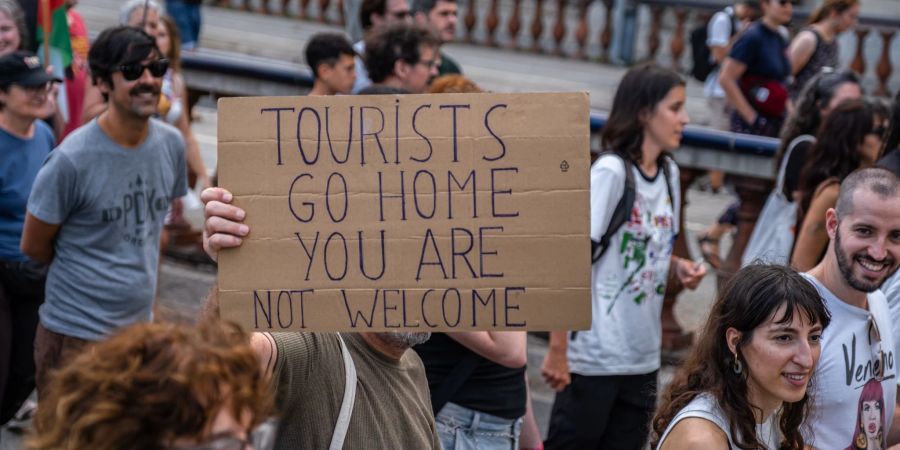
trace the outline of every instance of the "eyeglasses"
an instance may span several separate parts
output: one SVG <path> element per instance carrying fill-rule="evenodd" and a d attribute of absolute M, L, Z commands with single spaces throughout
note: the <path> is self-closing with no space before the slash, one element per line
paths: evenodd
<path fill-rule="evenodd" d="M 126 81 L 132 81 L 136 80 L 142 76 L 145 69 L 150 71 L 151 75 L 155 78 L 159 78 L 165 75 L 169 67 L 169 61 L 166 59 L 160 59 L 144 64 L 137 63 L 139 64 L 122 65 L 117 69 L 122 73 L 123 77 Z"/>
<path fill-rule="evenodd" d="M 205 442 L 196 445 L 171 447 L 171 450 L 245 450 L 249 449 L 256 450 L 271 450 L 274 446 L 274 440 L 277 428 L 277 421 L 274 419 L 269 419 L 253 429 L 246 440 L 230 434 L 215 435 Z"/>
<path fill-rule="evenodd" d="M 424 66 L 430 70 L 430 69 L 439 67 L 441 63 L 440 59 L 438 57 L 428 60 L 421 60 L 416 64 L 420 64 Z"/>

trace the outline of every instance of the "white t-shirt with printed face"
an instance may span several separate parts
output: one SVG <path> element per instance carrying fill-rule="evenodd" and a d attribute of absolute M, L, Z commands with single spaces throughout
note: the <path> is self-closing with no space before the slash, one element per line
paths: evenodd
<path fill-rule="evenodd" d="M 583 375 L 611 375 L 646 374 L 658 369 L 660 364 L 661 327 L 660 316 L 672 251 L 678 228 L 679 176 L 677 165 L 669 161 L 669 177 L 675 204 L 673 209 L 661 167 L 654 178 L 648 179 L 635 166 L 634 175 L 636 193 L 634 206 L 630 217 L 610 240 L 608 249 L 602 258 L 592 266 L 592 328 L 588 331 L 579 331 L 569 340 L 568 359 L 571 372 Z M 605 232 L 616 206 L 624 191 L 625 181 L 624 162 L 616 156 L 608 155 L 600 158 L 591 168 L 591 240 L 599 241 Z"/>
<path fill-rule="evenodd" d="M 816 287 L 832 315 L 831 323 L 823 334 L 820 359 L 813 380 L 813 408 L 808 422 L 811 434 L 808 444 L 819 450 L 856 448 L 858 440 L 867 440 L 869 436 L 875 437 L 876 448 L 887 448 L 886 439 L 892 421 L 897 389 L 897 373 L 891 320 L 886 300 L 881 290 L 868 294 L 868 310 L 852 306 L 837 298 L 814 277 L 804 274 Z M 877 331 L 870 325 L 873 320 L 877 326 Z"/>

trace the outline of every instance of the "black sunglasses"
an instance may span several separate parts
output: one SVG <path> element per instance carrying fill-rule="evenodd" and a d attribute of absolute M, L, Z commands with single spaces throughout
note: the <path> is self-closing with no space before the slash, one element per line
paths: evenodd
<path fill-rule="evenodd" d="M 169 61 L 166 59 L 160 59 L 144 64 L 139 64 L 121 65 L 118 69 L 122 74 L 125 80 L 130 81 L 136 80 L 142 76 L 145 69 L 150 71 L 151 75 L 156 78 L 159 78 L 165 75 L 169 67 Z"/>

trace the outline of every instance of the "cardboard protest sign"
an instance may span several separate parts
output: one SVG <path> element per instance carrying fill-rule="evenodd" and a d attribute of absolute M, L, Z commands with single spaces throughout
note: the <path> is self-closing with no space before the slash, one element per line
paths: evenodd
<path fill-rule="evenodd" d="M 462 94 L 373 96 L 228 98 L 218 101 L 219 183 L 234 194 L 234 204 L 244 209 L 250 234 L 239 248 L 222 251 L 219 257 L 219 295 L 222 317 L 254 330 L 361 331 L 441 331 L 487 329 L 524 330 L 583 329 L 590 327 L 589 156 L 588 97 L 583 93 L 558 94 Z"/>

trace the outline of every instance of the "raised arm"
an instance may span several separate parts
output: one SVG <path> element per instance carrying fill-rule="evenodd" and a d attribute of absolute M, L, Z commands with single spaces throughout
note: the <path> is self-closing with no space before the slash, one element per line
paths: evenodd
<path fill-rule="evenodd" d="M 526 345 L 527 337 L 525 332 L 515 331 L 511 332 L 497 331 L 476 331 L 474 332 L 467 332 L 447 333 L 447 336 L 481 356 L 503 366 L 511 368 L 520 368 L 525 366 L 527 360 L 526 353 Z"/>

